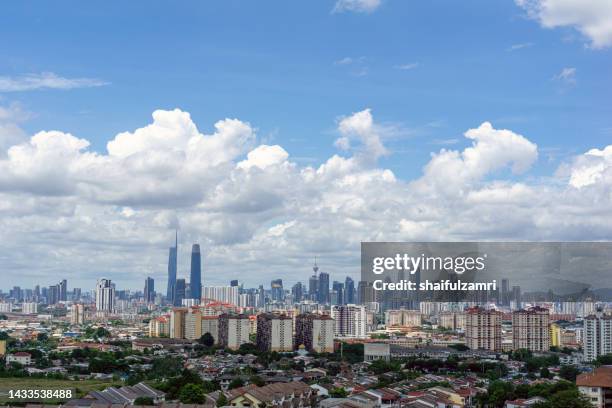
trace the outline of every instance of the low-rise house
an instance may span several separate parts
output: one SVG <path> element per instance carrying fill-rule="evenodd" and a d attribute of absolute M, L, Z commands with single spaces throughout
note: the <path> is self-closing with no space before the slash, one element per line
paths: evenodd
<path fill-rule="evenodd" d="M 231 393 L 228 405 L 239 407 L 268 407 L 301 408 L 314 407 L 317 401 L 317 392 L 305 383 L 296 381 L 289 383 L 277 383 L 268 385 L 261 387 L 249 387 L 236 393 Z"/>
<path fill-rule="evenodd" d="M 17 353 L 7 355 L 6 358 L 6 364 L 9 365 L 9 364 L 14 362 L 15 363 L 21 364 L 23 366 L 28 366 L 32 364 L 32 358 L 30 353 L 24 352 L 15 352 Z"/>
<path fill-rule="evenodd" d="M 588 398 L 593 406 L 599 408 L 604 408 L 612 405 L 612 366 L 603 366 L 598 368 L 595 368 L 593 372 L 580 374 L 576 379 L 576 384 L 580 392 Z"/>
<path fill-rule="evenodd" d="M 512 401 L 506 401 L 504 408 L 529 408 L 533 407 L 537 404 L 547 402 L 544 398 L 538 396 L 526 399 L 519 399 Z"/>

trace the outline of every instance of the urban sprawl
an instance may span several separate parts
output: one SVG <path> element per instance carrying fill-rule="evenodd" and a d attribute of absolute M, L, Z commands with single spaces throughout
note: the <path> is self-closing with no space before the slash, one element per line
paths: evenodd
<path fill-rule="evenodd" d="M 307 285 L 299 282 L 286 290 L 281 279 L 272 280 L 268 287 L 247 288 L 235 279 L 226 286 L 207 286 L 202 277 L 200 246 L 193 244 L 189 281 L 177 277 L 177 242 L 170 249 L 165 293 L 156 292 L 154 279 L 146 277 L 143 291 L 119 290 L 112 280 L 100 277 L 94 289 L 70 288 L 66 279 L 54 285 L 0 291 L 0 405 L 37 407 L 50 404 L 81 408 L 117 408 L 139 406 L 174 408 L 220 407 L 347 408 L 408 407 L 426 408 L 485 407 L 612 407 L 612 304 L 596 298 L 569 299 L 550 293 L 526 294 L 507 279 L 470 301 L 434 302 L 406 292 L 377 292 L 369 282 L 356 282 L 350 277 L 330 283 L 330 276 L 315 264 Z M 45 394 L 48 398 L 36 398 L 34 391 L 72 390 Z"/>

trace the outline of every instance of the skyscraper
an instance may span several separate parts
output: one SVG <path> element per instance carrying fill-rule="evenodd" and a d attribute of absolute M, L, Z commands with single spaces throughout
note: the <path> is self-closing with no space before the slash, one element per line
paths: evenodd
<path fill-rule="evenodd" d="M 334 293 L 334 298 L 332 302 L 330 303 L 337 305 L 341 305 L 346 303 L 344 300 L 344 284 L 340 282 L 336 281 L 334 281 L 332 285 L 332 289 Z"/>
<path fill-rule="evenodd" d="M 174 286 L 174 292 L 172 297 L 174 306 L 181 306 L 182 302 L 185 297 L 186 287 L 185 279 L 177 279 Z"/>
<path fill-rule="evenodd" d="M 98 280 L 96 287 L 96 312 L 110 313 L 114 311 L 115 299 L 115 288 L 110 279 L 101 278 L 103 279 Z"/>
<path fill-rule="evenodd" d="M 59 300 L 62 301 L 67 301 L 67 281 L 68 280 L 64 279 L 59 283 L 60 294 L 59 292 Z"/>
<path fill-rule="evenodd" d="M 302 301 L 303 297 L 303 285 L 301 282 L 297 282 L 292 288 L 293 302 L 296 303 Z"/>
<path fill-rule="evenodd" d="M 271 281 L 271 296 L 273 301 L 283 301 L 284 299 L 284 292 L 282 279 L 276 279 Z"/>
<path fill-rule="evenodd" d="M 317 299 L 320 304 L 326 304 L 330 302 L 329 285 L 329 274 L 324 272 L 319 273 L 318 286 L 318 292 L 317 290 L 318 297 Z"/>
<path fill-rule="evenodd" d="M 59 302 L 60 298 L 60 285 L 52 285 L 48 287 L 47 296 L 47 303 L 50 305 L 56 304 Z"/>
<path fill-rule="evenodd" d="M 344 302 L 347 304 L 353 304 L 356 302 L 355 295 L 355 286 L 354 281 L 351 277 L 346 277 L 344 288 L 345 294 L 344 298 Z"/>
<path fill-rule="evenodd" d="M 148 278 L 145 280 L 144 295 L 144 299 L 146 303 L 154 303 L 155 299 L 154 279 L 150 277 L 146 277 Z"/>
<path fill-rule="evenodd" d="M 308 295 L 310 300 L 315 301 L 319 300 L 318 299 L 318 287 L 319 283 L 318 278 L 318 266 L 316 262 L 316 257 L 315 260 L 313 267 L 313 274 L 309 279 Z"/>
<path fill-rule="evenodd" d="M 192 248 L 191 259 L 190 292 L 190 297 L 200 302 L 202 290 L 201 271 L 201 263 L 200 244 L 193 244 Z"/>
<path fill-rule="evenodd" d="M 174 287 L 176 283 L 177 275 L 177 262 L 178 240 L 178 233 L 176 230 L 175 235 L 175 246 L 170 248 L 169 249 L 168 272 L 167 294 L 166 297 L 169 302 L 174 303 L 173 297 L 174 293 Z"/>

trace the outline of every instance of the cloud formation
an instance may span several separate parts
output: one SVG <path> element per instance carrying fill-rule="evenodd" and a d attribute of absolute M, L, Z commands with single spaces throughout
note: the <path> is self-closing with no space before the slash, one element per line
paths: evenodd
<path fill-rule="evenodd" d="M 79 88 L 84 88 L 104 86 L 109 84 L 108 82 L 93 78 L 65 78 L 51 72 L 44 72 L 39 74 L 26 74 L 14 77 L 8 76 L 0 76 L 0 92 L 16 92 L 37 90 L 44 89 L 56 89 L 65 90 Z"/>
<path fill-rule="evenodd" d="M 604 48 L 612 45 L 612 3 L 608 0 L 515 0 L 516 4 L 525 9 L 529 17 L 537 21 L 545 28 L 573 27 L 589 39 L 589 44 L 594 48 Z"/>
<path fill-rule="evenodd" d="M 335 13 L 347 12 L 351 12 L 370 13 L 374 11 L 381 5 L 382 1 L 380 0 L 337 0 L 334 7 L 332 11 Z"/>
<path fill-rule="evenodd" d="M 65 276 L 74 285 L 89 289 L 96 278 L 105 275 L 117 281 L 119 287 L 139 287 L 147 274 L 158 279 L 163 288 L 167 250 L 172 240 L 172 229 L 178 227 L 181 240 L 179 276 L 188 276 L 188 246 L 197 241 L 204 247 L 204 284 L 222 284 L 235 277 L 252 286 L 282 276 L 287 283 L 304 279 L 315 254 L 334 279 L 343 279 L 348 273 L 358 279 L 360 241 L 527 239 L 603 239 L 612 233 L 610 193 L 612 185 L 612 146 L 591 150 L 562 165 L 555 175 L 540 180 L 530 175 L 530 168 L 538 159 L 538 146 L 523 135 L 485 122 L 463 133 L 470 145 L 463 149 L 441 149 L 433 154 L 419 177 L 404 181 L 378 162 L 390 151 L 384 144 L 383 129 L 368 108 L 338 119 L 336 145 L 342 150 L 316 166 L 299 166 L 282 146 L 259 143 L 253 126 L 236 118 L 219 120 L 210 134 L 200 132 L 188 113 L 177 109 L 169 111 L 155 110 L 148 125 L 110 137 L 106 152 L 92 152 L 88 140 L 60 131 L 42 131 L 8 148 L 0 159 L 0 260 L 21 279 L 46 284 Z"/>

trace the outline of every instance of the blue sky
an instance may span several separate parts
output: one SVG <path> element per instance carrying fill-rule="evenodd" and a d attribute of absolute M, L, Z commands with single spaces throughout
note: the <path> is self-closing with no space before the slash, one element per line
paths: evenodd
<path fill-rule="evenodd" d="M 359 242 L 387 240 L 599 240 L 612 238 L 612 27 L 612 7 L 609 0 L 419 1 L 415 0 L 227 1 L 7 2 L 0 4 L 0 237 L 0 271 L 16 271 L 10 284 L 52 283 L 60 275 L 85 288 L 102 275 L 121 281 L 120 286 L 139 288 L 146 274 L 164 282 L 167 252 L 176 226 L 180 227 L 180 277 L 186 270 L 190 243 L 200 242 L 204 251 L 205 284 L 238 277 L 253 285 L 281 276 L 288 282 L 306 279 L 314 255 L 335 280 L 358 275 Z M 43 255 L 34 261 L 32 251 Z"/>
<path fill-rule="evenodd" d="M 544 29 L 512 1 L 385 1 L 372 13 L 332 13 L 333 1 L 291 2 L 186 1 L 178 3 L 160 2 L 30 2 L 3 3 L 0 18 L 0 75 L 17 76 L 26 73 L 52 72 L 66 78 L 97 78 L 110 84 L 100 87 L 66 91 L 46 90 L 0 94 L 4 100 L 20 102 L 34 117 L 23 126 L 31 133 L 43 129 L 60 129 L 88 139 L 96 150 L 104 150 L 106 142 L 117 132 L 136 128 L 148 120 L 153 109 L 178 107 L 189 112 L 205 131 L 219 118 L 238 117 L 258 128 L 260 137 L 282 143 L 292 156 L 314 164 L 322 162 L 332 152 L 336 117 L 370 107 L 381 121 L 397 129 L 389 145 L 394 153 L 383 163 L 400 175 L 416 175 L 429 158 L 422 153 L 439 150 L 441 141 L 462 140 L 461 133 L 486 119 L 498 127 L 508 127 L 560 155 L 579 153 L 592 146 L 603 146 L 612 134 L 611 80 L 612 62 L 610 51 L 586 48 L 586 40 L 571 28 Z M 552 79 L 566 67 L 575 68 L 575 85 Z"/>

